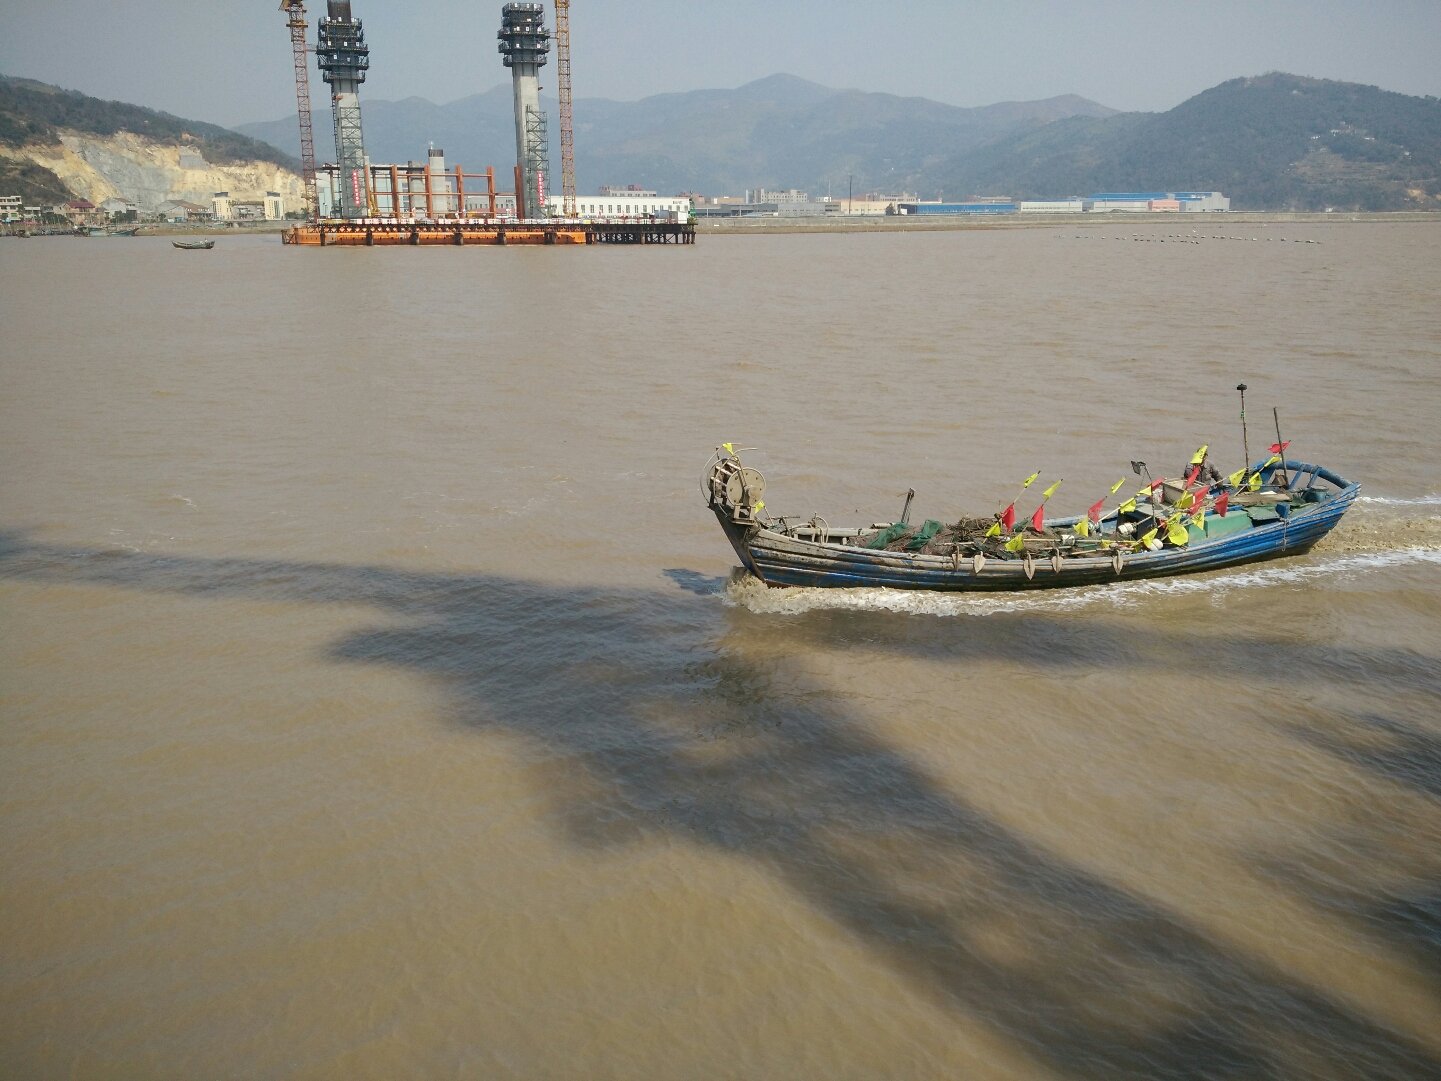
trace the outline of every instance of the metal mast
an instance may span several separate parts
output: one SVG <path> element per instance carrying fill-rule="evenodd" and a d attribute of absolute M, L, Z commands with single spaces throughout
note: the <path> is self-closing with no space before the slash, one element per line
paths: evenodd
<path fill-rule="evenodd" d="M 539 3 L 506 3 L 502 9 L 502 27 L 498 34 L 498 48 L 503 57 L 503 64 L 512 69 L 517 148 L 517 164 L 521 175 L 517 193 L 521 216 L 534 219 L 546 217 L 546 189 L 548 181 L 548 150 L 546 114 L 539 107 L 539 69 L 547 62 L 551 36 L 544 26 L 543 5 Z"/>
<path fill-rule="evenodd" d="M 305 40 L 306 20 L 303 0 L 281 0 L 280 11 L 287 13 L 292 45 L 298 112 L 301 154 L 303 195 L 307 222 L 318 221 L 318 201 L 316 189 L 316 168 L 312 122 L 312 113 L 308 74 L 307 46 Z"/>
<path fill-rule="evenodd" d="M 369 65 L 368 46 L 364 43 L 362 22 L 353 18 L 350 0 L 328 0 L 328 15 L 320 20 L 317 47 L 317 59 L 325 82 L 331 85 L 336 154 L 340 177 L 338 209 L 344 219 L 366 217 L 370 210 L 370 195 L 362 132 L 359 87 L 366 77 Z"/>
<path fill-rule="evenodd" d="M 569 16 L 569 0 L 555 0 L 555 21 L 556 65 L 560 121 L 560 146 L 562 173 L 563 216 L 569 220 L 577 217 L 574 158 Z"/>

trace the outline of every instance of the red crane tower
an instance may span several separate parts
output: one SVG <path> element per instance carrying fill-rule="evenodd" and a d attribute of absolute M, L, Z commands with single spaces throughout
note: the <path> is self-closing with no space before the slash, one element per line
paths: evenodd
<path fill-rule="evenodd" d="M 569 0 L 555 0 L 556 29 L 555 33 L 557 82 L 560 119 L 560 144 L 562 171 L 563 216 L 569 220 L 577 217 L 573 130 L 569 16 Z"/>
<path fill-rule="evenodd" d="M 307 25 L 303 0 L 281 0 L 280 11 L 287 13 L 293 54 L 301 148 L 302 182 L 307 221 L 316 222 L 319 217 L 316 183 L 317 176 L 312 125 L 312 116 L 305 32 Z"/>

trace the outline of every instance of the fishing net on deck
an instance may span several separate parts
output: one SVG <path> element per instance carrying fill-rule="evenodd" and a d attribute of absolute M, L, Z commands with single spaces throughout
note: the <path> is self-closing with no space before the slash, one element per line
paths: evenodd
<path fill-rule="evenodd" d="M 858 545 L 874 550 L 915 552 L 927 554 L 951 554 L 957 547 L 978 546 L 985 538 L 985 534 L 995 524 L 996 518 L 963 518 L 957 522 L 948 524 L 929 519 L 918 526 L 896 523 L 878 531 L 858 538 Z"/>

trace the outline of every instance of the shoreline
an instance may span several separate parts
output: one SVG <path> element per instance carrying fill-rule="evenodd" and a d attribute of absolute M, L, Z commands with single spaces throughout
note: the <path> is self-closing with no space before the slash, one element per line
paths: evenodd
<path fill-rule="evenodd" d="M 1218 213 L 1122 212 L 1064 214 L 1000 215 L 984 217 L 958 215 L 948 216 L 848 216 L 808 218 L 762 217 L 696 219 L 696 236 L 753 234 L 907 232 L 1029 229 L 1048 226 L 1099 227 L 1149 225 L 1197 229 L 1204 225 L 1221 228 L 1237 224 L 1317 224 L 1321 225 L 1441 223 L 1441 212 L 1412 211 L 1353 213 L 1243 211 Z"/>

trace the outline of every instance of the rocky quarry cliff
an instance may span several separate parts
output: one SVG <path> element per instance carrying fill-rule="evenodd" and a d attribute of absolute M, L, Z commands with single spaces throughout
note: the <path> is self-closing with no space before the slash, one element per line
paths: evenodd
<path fill-rule="evenodd" d="M 214 192 L 229 191 L 234 199 L 261 199 L 269 190 L 281 193 L 289 210 L 302 205 L 301 177 L 277 163 L 256 160 L 217 165 L 207 161 L 198 147 L 160 143 L 128 131 L 102 136 L 60 129 L 54 144 L 0 147 L 0 156 L 18 162 L 30 162 L 54 173 L 73 194 L 97 204 L 111 197 L 133 201 L 142 212 L 153 212 L 168 200 L 184 200 L 208 207 Z"/>

